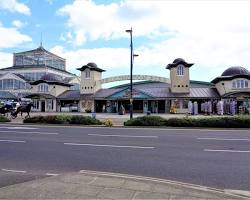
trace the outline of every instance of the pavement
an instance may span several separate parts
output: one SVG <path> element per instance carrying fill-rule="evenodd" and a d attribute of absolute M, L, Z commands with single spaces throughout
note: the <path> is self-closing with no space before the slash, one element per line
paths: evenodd
<path fill-rule="evenodd" d="M 250 199 L 250 197 L 235 194 L 226 191 L 195 185 L 188 184 L 161 179 L 157 179 L 145 177 L 141 177 L 122 174 L 118 174 L 92 171 L 84 171 L 86 170 L 76 173 L 72 173 L 40 179 L 0 188 L 0 199 L 172 199 L 170 200 L 179 199 L 210 199 L 214 200 L 219 199 Z"/>

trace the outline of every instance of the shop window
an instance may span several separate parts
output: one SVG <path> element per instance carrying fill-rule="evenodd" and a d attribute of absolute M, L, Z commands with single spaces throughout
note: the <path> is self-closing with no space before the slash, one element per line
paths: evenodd
<path fill-rule="evenodd" d="M 188 104 L 189 100 L 183 100 L 183 109 L 187 109 L 188 108 Z"/>
<path fill-rule="evenodd" d="M 47 99 L 47 110 L 53 110 L 53 100 L 51 99 Z"/>
<path fill-rule="evenodd" d="M 33 110 L 39 110 L 39 100 L 37 99 L 33 99 L 33 102 L 34 106 Z"/>

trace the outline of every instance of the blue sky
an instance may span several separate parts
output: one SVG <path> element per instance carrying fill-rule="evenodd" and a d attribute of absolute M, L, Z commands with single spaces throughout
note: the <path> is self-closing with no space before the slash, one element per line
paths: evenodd
<path fill-rule="evenodd" d="M 90 62 L 96 62 L 99 67 L 108 70 L 104 73 L 104 77 L 123 74 L 129 74 L 129 35 L 124 31 L 132 26 L 134 35 L 133 39 L 135 52 L 139 54 L 134 63 L 134 73 L 169 77 L 169 73 L 164 67 L 178 57 L 182 57 L 188 62 L 195 63 L 190 72 L 191 79 L 209 81 L 222 73 L 227 67 L 239 65 L 250 69 L 250 40 L 249 36 L 250 30 L 250 25 L 248 21 L 250 17 L 250 3 L 246 1 L 153 1 L 145 0 L 137 1 L 75 0 L 0 0 L 0 68 L 12 66 L 12 53 L 37 48 L 40 43 L 42 34 L 42 41 L 45 48 L 67 59 L 67 69 L 74 73 L 79 73 L 74 69 Z"/>

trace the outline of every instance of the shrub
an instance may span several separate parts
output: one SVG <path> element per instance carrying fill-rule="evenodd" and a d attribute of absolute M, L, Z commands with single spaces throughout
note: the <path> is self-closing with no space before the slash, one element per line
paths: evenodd
<path fill-rule="evenodd" d="M 188 118 L 171 118 L 169 119 L 168 119 L 165 121 L 165 125 L 168 126 L 183 127 L 189 127 L 194 126 L 194 119 Z"/>
<path fill-rule="evenodd" d="M 11 120 L 6 117 L 2 115 L 0 115 L 0 122 L 11 122 L 9 121 Z"/>
<path fill-rule="evenodd" d="M 104 121 L 104 125 L 108 127 L 112 127 L 113 125 L 113 121 L 111 119 L 107 119 Z"/>
<path fill-rule="evenodd" d="M 33 117 L 27 118 L 22 121 L 25 123 L 44 123 L 44 117 L 42 116 L 35 116 Z"/>
<path fill-rule="evenodd" d="M 132 119 L 129 120 L 125 122 L 124 123 L 125 126 L 164 126 L 166 123 L 166 119 L 163 118 L 158 116 L 142 116 L 144 117 L 139 117 Z"/>
<path fill-rule="evenodd" d="M 91 125 L 100 125 L 102 124 L 99 120 L 84 116 L 76 115 L 73 116 L 69 115 L 51 115 L 49 116 L 36 116 L 25 119 L 24 120 L 23 122 L 26 123 L 37 123 L 54 124 L 74 124 Z"/>
<path fill-rule="evenodd" d="M 166 121 L 166 126 L 181 127 L 205 127 L 224 128 L 249 128 L 250 126 L 250 117 L 248 116 L 242 117 L 236 116 L 238 117 L 220 117 L 200 118 L 171 118 Z"/>
<path fill-rule="evenodd" d="M 100 120 L 99 122 L 99 120 L 88 116 L 87 117 L 85 116 L 75 115 L 71 117 L 70 124 L 76 124 L 91 125 L 100 125 L 102 124 Z"/>
<path fill-rule="evenodd" d="M 229 117 L 231 116 L 225 117 L 215 117 L 193 118 L 189 117 L 181 118 L 174 118 L 164 119 L 160 117 L 152 116 L 144 116 L 146 117 L 141 117 L 135 118 L 124 123 L 125 126 L 161 126 L 182 127 L 204 127 L 225 128 L 250 128 L 250 116 L 241 116 Z"/>

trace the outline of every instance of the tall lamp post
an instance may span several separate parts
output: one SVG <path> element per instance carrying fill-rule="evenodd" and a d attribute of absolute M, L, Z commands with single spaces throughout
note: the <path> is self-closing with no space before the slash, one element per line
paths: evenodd
<path fill-rule="evenodd" d="M 130 57 L 130 119 L 134 118 L 133 117 L 133 81 L 132 83 L 133 75 L 133 65 L 134 57 L 140 56 L 138 54 L 134 54 L 133 51 L 133 43 L 132 26 L 131 29 L 126 30 L 126 32 L 130 34 L 130 54 L 131 52 Z"/>

